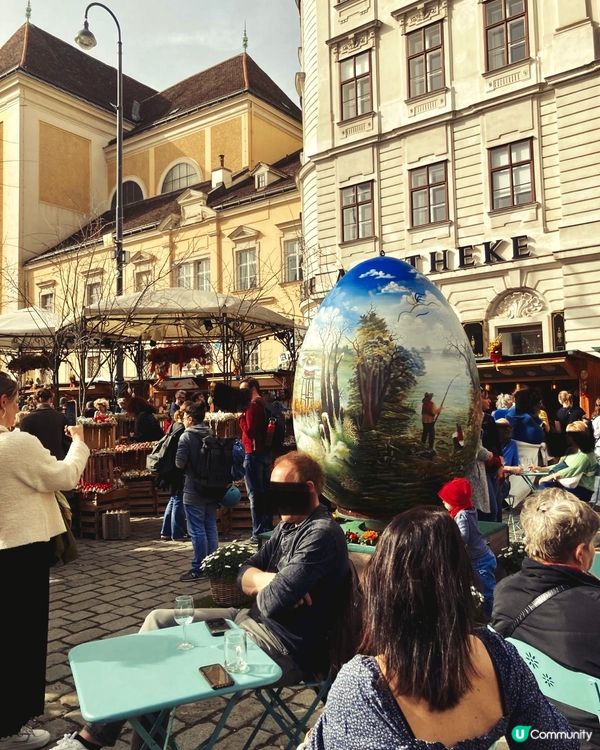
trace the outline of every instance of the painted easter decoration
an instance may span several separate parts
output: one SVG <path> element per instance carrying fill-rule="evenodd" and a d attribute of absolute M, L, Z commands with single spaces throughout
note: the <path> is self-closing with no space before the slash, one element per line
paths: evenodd
<path fill-rule="evenodd" d="M 434 494 L 444 481 L 463 474 L 474 459 L 480 432 L 479 381 L 471 346 L 455 313 L 440 291 L 411 265 L 386 255 L 367 260 L 352 268 L 327 295 L 310 325 L 300 351 L 294 383 L 294 427 L 298 448 L 311 454 L 323 466 L 326 478 L 325 495 L 344 512 L 367 518 L 388 518 L 408 507 L 432 502 Z"/>

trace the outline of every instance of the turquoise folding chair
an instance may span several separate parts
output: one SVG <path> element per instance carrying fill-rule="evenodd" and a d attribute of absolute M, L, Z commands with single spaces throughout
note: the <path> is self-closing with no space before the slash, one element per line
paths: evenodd
<path fill-rule="evenodd" d="M 250 736 L 244 745 L 243 750 L 250 748 L 258 732 L 269 717 L 276 723 L 282 732 L 289 739 L 285 750 L 291 750 L 300 744 L 308 726 L 309 721 L 320 704 L 325 701 L 333 680 L 333 675 L 331 671 L 324 679 L 306 680 L 298 685 L 275 688 L 261 688 L 254 691 L 253 696 L 263 705 L 264 711 L 261 717 L 256 723 Z M 283 696 L 283 690 L 303 690 L 308 688 L 314 690 L 315 696 L 310 705 L 298 714 L 294 713 Z"/>
<path fill-rule="evenodd" d="M 600 679 L 586 674 L 569 669 L 557 663 L 544 653 L 526 643 L 510 637 L 505 639 L 515 647 L 532 672 L 542 693 L 547 697 L 591 714 L 595 714 L 600 722 Z"/>

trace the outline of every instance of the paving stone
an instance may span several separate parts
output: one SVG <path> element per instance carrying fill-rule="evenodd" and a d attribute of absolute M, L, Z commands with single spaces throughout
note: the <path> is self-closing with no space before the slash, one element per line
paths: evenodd
<path fill-rule="evenodd" d="M 65 682 L 56 681 L 48 685 L 45 695 L 45 700 L 48 702 L 56 701 L 63 695 L 73 690 L 71 685 Z"/>
<path fill-rule="evenodd" d="M 69 676 L 71 673 L 70 667 L 63 663 L 64 664 L 58 664 L 47 669 L 46 673 L 46 677 L 47 681 L 51 683 L 62 679 Z"/>
<path fill-rule="evenodd" d="M 106 630 L 98 628 L 90 628 L 71 634 L 67 634 L 63 641 L 71 645 L 75 645 L 89 641 L 98 639 L 106 635 Z"/>
<path fill-rule="evenodd" d="M 70 634 L 69 631 L 63 628 L 50 628 L 48 634 L 48 640 L 53 641 L 58 639 L 62 639 Z"/>
<path fill-rule="evenodd" d="M 70 692 L 60 697 L 60 703 L 67 706 L 74 707 L 78 707 L 79 703 L 77 695 L 75 692 Z"/>
<path fill-rule="evenodd" d="M 234 732 L 226 737 L 226 738 L 216 746 L 222 746 L 223 750 L 239 750 L 243 748 L 252 731 L 252 727 L 247 727 Z M 254 740 L 254 746 L 261 747 L 273 740 L 272 739 L 272 735 L 260 729 Z"/>
<path fill-rule="evenodd" d="M 86 723 L 81 714 L 79 710 L 75 710 L 65 714 L 63 718 L 72 722 L 80 726 L 82 726 Z"/>
<path fill-rule="evenodd" d="M 257 701 L 251 698 L 245 698 L 238 703 L 231 712 L 226 722 L 226 726 L 235 729 L 240 729 L 247 726 L 249 722 L 253 722 L 261 716 L 264 711 L 264 707 Z"/>

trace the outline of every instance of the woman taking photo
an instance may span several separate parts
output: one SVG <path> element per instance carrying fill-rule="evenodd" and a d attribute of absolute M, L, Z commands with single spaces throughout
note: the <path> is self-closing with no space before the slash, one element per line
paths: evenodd
<path fill-rule="evenodd" d="M 433 507 L 417 507 L 396 516 L 382 534 L 363 581 L 364 601 L 363 639 L 357 655 L 341 669 L 329 693 L 326 707 L 307 744 L 313 750 L 380 750 L 384 748 L 430 749 L 431 742 L 450 748 L 464 741 L 464 750 L 487 750 L 503 735 L 511 748 L 577 749 L 578 740 L 528 740 L 516 743 L 510 732 L 518 724 L 569 733 L 567 722 L 543 697 L 532 674 L 513 647 L 489 629 L 475 629 L 471 563 L 457 526 L 447 512 Z"/>
<path fill-rule="evenodd" d="M 51 739 L 48 732 L 28 727 L 26 722 L 44 712 L 45 681 L 49 602 L 49 568 L 51 560 L 51 538 L 65 532 L 65 526 L 54 494 L 55 490 L 68 490 L 74 487 L 82 473 L 90 452 L 83 440 L 83 428 L 79 426 L 67 427 L 72 443 L 64 460 L 58 462 L 32 434 L 20 431 L 10 432 L 18 410 L 18 384 L 4 372 L 0 372 L 0 463 L 2 474 L 0 486 L 0 598 L 4 613 L 0 620 L 0 657 L 4 687 L 0 717 L 0 750 L 33 749 L 44 745 Z"/>

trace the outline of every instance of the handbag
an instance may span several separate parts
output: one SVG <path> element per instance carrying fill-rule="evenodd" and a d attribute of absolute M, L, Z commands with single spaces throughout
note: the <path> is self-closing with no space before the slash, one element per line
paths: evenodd
<path fill-rule="evenodd" d="M 66 528 L 66 531 L 51 538 L 51 566 L 56 565 L 59 561 L 64 565 L 74 560 L 78 557 L 78 553 L 76 541 L 72 529 L 72 512 L 69 504 L 63 493 L 59 491 L 55 491 L 55 498 L 60 510 L 62 518 Z"/>

